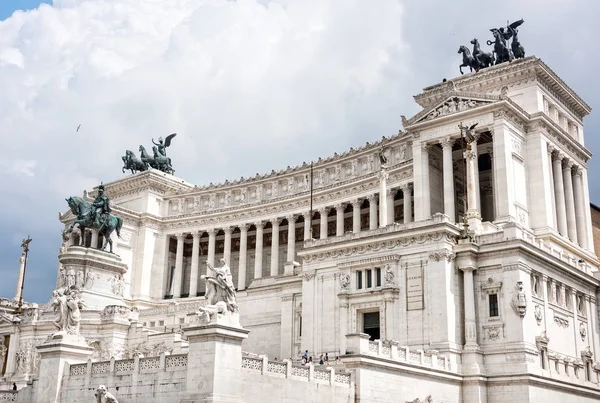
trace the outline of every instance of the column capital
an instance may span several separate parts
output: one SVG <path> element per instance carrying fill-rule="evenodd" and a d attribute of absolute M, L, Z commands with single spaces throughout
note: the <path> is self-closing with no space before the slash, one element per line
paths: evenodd
<path fill-rule="evenodd" d="M 452 148 L 456 140 L 452 138 L 448 137 L 440 140 L 439 143 L 444 148 Z"/>
<path fill-rule="evenodd" d="M 343 213 L 344 208 L 345 210 L 346 204 L 347 203 L 343 203 L 339 202 L 341 203 L 336 203 L 334 207 L 336 210 L 336 212 L 339 212 L 341 209 Z"/>
<path fill-rule="evenodd" d="M 350 204 L 355 208 L 360 208 L 362 204 L 363 200 L 362 198 L 355 198 L 350 201 Z"/>
<path fill-rule="evenodd" d="M 279 225 L 282 221 L 282 219 L 280 218 L 274 218 L 270 219 L 270 221 L 273 227 L 278 226 L 279 226 Z"/>
<path fill-rule="evenodd" d="M 409 192 L 412 188 L 413 187 L 412 183 L 406 183 L 401 186 L 401 187 L 404 193 Z"/>
<path fill-rule="evenodd" d="M 491 146 L 486 148 L 487 154 L 489 154 L 491 160 L 493 157 L 493 147 Z"/>
<path fill-rule="evenodd" d="M 231 234 L 233 230 L 234 229 L 230 226 L 227 226 L 222 228 L 226 236 L 227 235 L 231 235 Z"/>
<path fill-rule="evenodd" d="M 394 188 L 390 188 L 386 190 L 386 196 L 389 197 L 394 197 L 396 194 L 398 190 L 399 189 Z"/>
<path fill-rule="evenodd" d="M 431 148 L 431 145 L 427 143 L 423 142 L 421 144 L 422 153 L 423 152 L 427 153 Z"/>
<path fill-rule="evenodd" d="M 562 161 L 565 157 L 565 155 L 561 152 L 557 150 L 556 150 L 552 153 L 552 157 L 553 161 L 555 160 Z"/>
<path fill-rule="evenodd" d="M 583 173 L 583 168 L 579 165 L 575 165 L 573 171 L 574 175 L 577 176 L 581 177 Z"/>
<path fill-rule="evenodd" d="M 203 231 L 199 230 L 201 231 L 194 231 L 192 232 L 192 236 L 194 241 L 199 240 Z"/>
<path fill-rule="evenodd" d="M 209 228 L 211 229 L 207 229 L 206 232 L 208 233 L 209 237 L 213 237 L 216 236 L 217 230 L 214 228 Z"/>
<path fill-rule="evenodd" d="M 297 215 L 295 214 L 290 214 L 286 216 L 286 220 L 288 221 L 288 225 L 292 224 L 291 223 L 295 224 L 296 223 Z"/>
<path fill-rule="evenodd" d="M 565 157 L 565 159 L 563 159 L 563 170 L 571 170 L 574 165 L 574 163 L 572 160 Z"/>
<path fill-rule="evenodd" d="M 312 219 L 313 213 L 312 211 L 306 211 L 308 212 L 303 212 L 302 214 L 306 222 L 307 219 L 308 220 Z"/>
<path fill-rule="evenodd" d="M 375 194 L 371 194 L 367 196 L 367 198 L 370 204 L 371 203 L 376 202 L 378 199 L 377 195 Z"/>
<path fill-rule="evenodd" d="M 465 151 L 465 157 L 470 160 L 475 160 L 477 157 L 477 155 L 475 151 L 471 150 L 472 151 Z"/>
<path fill-rule="evenodd" d="M 464 267 L 459 267 L 460 270 L 464 272 L 473 272 L 477 270 L 478 269 L 474 266 L 462 266 Z"/>
<path fill-rule="evenodd" d="M 247 223 L 243 223 L 238 226 L 239 227 L 241 232 L 247 232 L 250 226 L 251 225 Z"/>
<path fill-rule="evenodd" d="M 178 241 L 181 239 L 182 240 L 184 240 L 187 234 L 185 233 L 176 233 L 175 235 Z"/>
<path fill-rule="evenodd" d="M 547 149 L 550 154 L 554 153 L 557 149 L 558 148 L 554 145 L 550 143 L 547 144 Z"/>
<path fill-rule="evenodd" d="M 330 207 L 320 207 L 318 210 L 321 216 L 328 214 L 330 210 Z"/>
<path fill-rule="evenodd" d="M 256 221 L 258 222 L 254 222 L 254 224 L 257 229 L 259 228 L 263 229 L 266 223 L 263 221 Z"/>

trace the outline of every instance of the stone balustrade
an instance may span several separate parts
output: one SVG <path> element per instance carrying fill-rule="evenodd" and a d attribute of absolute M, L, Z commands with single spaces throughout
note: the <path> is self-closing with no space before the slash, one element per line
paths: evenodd
<path fill-rule="evenodd" d="M 379 340 L 373 341 L 369 341 L 369 335 L 360 333 L 358 334 L 351 334 L 347 335 L 348 349 L 348 354 L 353 354 L 366 355 L 395 361 L 401 363 L 405 363 L 450 372 L 452 371 L 451 364 L 447 357 L 440 355 L 437 350 L 412 350 L 408 347 L 404 346 L 398 346 L 398 342 L 394 341 L 383 341 Z"/>
<path fill-rule="evenodd" d="M 87 377 L 121 375 L 134 373 L 181 371 L 187 371 L 187 354 L 167 355 L 163 353 L 159 356 L 155 357 L 141 357 L 137 356 L 132 359 L 103 361 L 93 362 L 89 359 L 87 363 L 71 365 L 69 369 L 69 377 L 74 377 L 83 376 Z"/>
<path fill-rule="evenodd" d="M 547 377 L 557 380 L 597 388 L 600 381 L 600 363 L 589 360 L 584 362 L 581 358 L 577 358 L 558 353 L 549 349 L 546 356 L 540 354 L 540 365 L 542 368 L 542 374 Z M 543 359 L 548 361 L 542 364 Z"/>
<path fill-rule="evenodd" d="M 18 392 L 16 391 L 0 391 L 0 402 L 16 402 L 17 400 Z"/>
<path fill-rule="evenodd" d="M 301 380 L 334 386 L 352 387 L 352 381 L 350 373 L 336 373 L 335 369 L 331 367 L 322 368 L 311 365 L 302 366 L 293 364 L 289 359 L 282 362 L 273 361 L 269 361 L 267 356 L 263 356 L 259 358 L 244 356 L 242 359 L 242 369 L 274 377 L 285 378 L 293 380 Z"/>

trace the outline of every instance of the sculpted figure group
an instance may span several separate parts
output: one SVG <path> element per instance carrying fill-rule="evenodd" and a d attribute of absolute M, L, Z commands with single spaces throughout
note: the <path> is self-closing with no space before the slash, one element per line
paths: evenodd
<path fill-rule="evenodd" d="M 228 311 L 234 313 L 238 311 L 237 298 L 230 268 L 225 259 L 220 259 L 221 266 L 216 268 L 206 261 L 207 266 L 214 275 L 203 275 L 202 277 L 206 282 L 206 295 L 207 305 L 200 308 L 197 313 L 203 320 L 210 321 L 215 314 L 224 314 Z"/>
<path fill-rule="evenodd" d="M 79 335 L 81 315 L 80 310 L 85 308 L 85 302 L 81 299 L 79 289 L 74 285 L 66 286 L 53 291 L 52 301 L 52 305 L 54 309 L 55 317 L 53 323 L 58 330 L 58 333 L 63 333 L 69 335 Z"/>
<path fill-rule="evenodd" d="M 458 53 L 462 55 L 462 63 L 459 67 L 460 74 L 463 74 L 462 67 L 469 67 L 470 71 L 478 71 L 481 69 L 512 60 L 525 57 L 525 50 L 519 41 L 517 28 L 524 23 L 523 19 L 507 24 L 506 28 L 503 27 L 490 29 L 495 40 L 486 40 L 488 46 L 493 45 L 493 51 L 489 53 L 482 51 L 476 37 L 469 42 L 474 46 L 472 54 L 466 46 L 460 46 Z M 509 46 L 509 39 L 511 42 Z"/>
<path fill-rule="evenodd" d="M 171 164 L 171 159 L 166 154 L 166 150 L 171 144 L 172 139 L 176 136 L 176 132 L 164 138 L 160 137 L 157 143 L 152 139 L 153 146 L 152 149 L 152 155 L 148 153 L 143 145 L 139 146 L 140 157 L 135 156 L 134 151 L 126 150 L 126 155 L 121 157 L 124 163 L 122 170 L 123 174 L 126 170 L 130 170 L 132 174 L 141 171 L 145 171 L 150 167 L 169 174 L 175 174 Z"/>

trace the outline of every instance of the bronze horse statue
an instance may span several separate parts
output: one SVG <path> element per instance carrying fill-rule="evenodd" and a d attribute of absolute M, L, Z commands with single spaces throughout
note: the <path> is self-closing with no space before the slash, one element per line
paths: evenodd
<path fill-rule="evenodd" d="M 81 240 L 81 246 L 85 246 L 85 237 L 83 236 L 86 228 L 95 228 L 95 212 L 91 205 L 83 198 L 77 196 L 73 196 L 64 200 L 66 200 L 72 212 L 78 219 L 63 233 L 63 237 L 72 232 L 75 225 L 78 225 L 82 235 Z M 103 236 L 104 240 L 101 250 L 105 250 L 107 244 L 110 245 L 110 253 L 113 253 L 113 243 L 111 237 L 112 232 L 115 231 L 120 239 L 120 231 L 124 222 L 120 216 L 110 214 L 106 214 L 98 229 L 98 233 Z"/>
<path fill-rule="evenodd" d="M 462 70 L 462 67 L 469 67 L 471 72 L 474 70 L 477 72 L 479 69 L 479 64 L 471 54 L 471 53 L 467 47 L 461 45 L 457 53 L 462 53 L 463 58 L 462 63 L 459 67 L 459 72 L 460 70 L 461 75 L 464 74 Z"/>
<path fill-rule="evenodd" d="M 472 55 L 475 60 L 479 65 L 479 69 L 489 67 L 494 65 L 494 58 L 493 53 L 483 52 L 481 48 L 477 38 L 475 38 L 469 42 L 473 45 L 473 51 Z"/>
<path fill-rule="evenodd" d="M 126 169 L 131 171 L 132 174 L 142 171 L 146 171 L 148 169 L 148 165 L 139 158 L 130 150 L 126 150 L 126 155 L 122 157 L 124 164 L 122 171 L 124 173 Z"/>

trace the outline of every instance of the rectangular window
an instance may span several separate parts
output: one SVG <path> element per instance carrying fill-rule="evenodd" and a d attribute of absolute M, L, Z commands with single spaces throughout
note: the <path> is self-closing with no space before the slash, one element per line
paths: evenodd
<path fill-rule="evenodd" d="M 381 268 L 375 268 L 376 274 L 376 287 L 380 287 L 381 285 Z"/>
<path fill-rule="evenodd" d="M 356 273 L 357 281 L 357 289 L 361 289 L 363 288 L 362 279 L 362 273 L 361 271 L 357 271 Z"/>
<path fill-rule="evenodd" d="M 155 327 L 155 323 L 156 322 L 152 321 L 151 320 L 149 328 L 150 327 Z"/>
<path fill-rule="evenodd" d="M 159 326 L 164 326 L 164 320 L 160 320 L 162 321 L 159 321 Z"/>
<path fill-rule="evenodd" d="M 489 316 L 491 317 L 495 317 L 499 316 L 498 309 L 498 295 L 496 294 L 490 294 L 489 297 Z"/>
<path fill-rule="evenodd" d="M 185 322 L 185 318 L 179 318 L 179 322 L 180 324 L 184 324 Z"/>
<path fill-rule="evenodd" d="M 366 288 L 371 288 L 372 286 L 372 270 L 368 269 L 365 271 L 366 281 Z"/>

